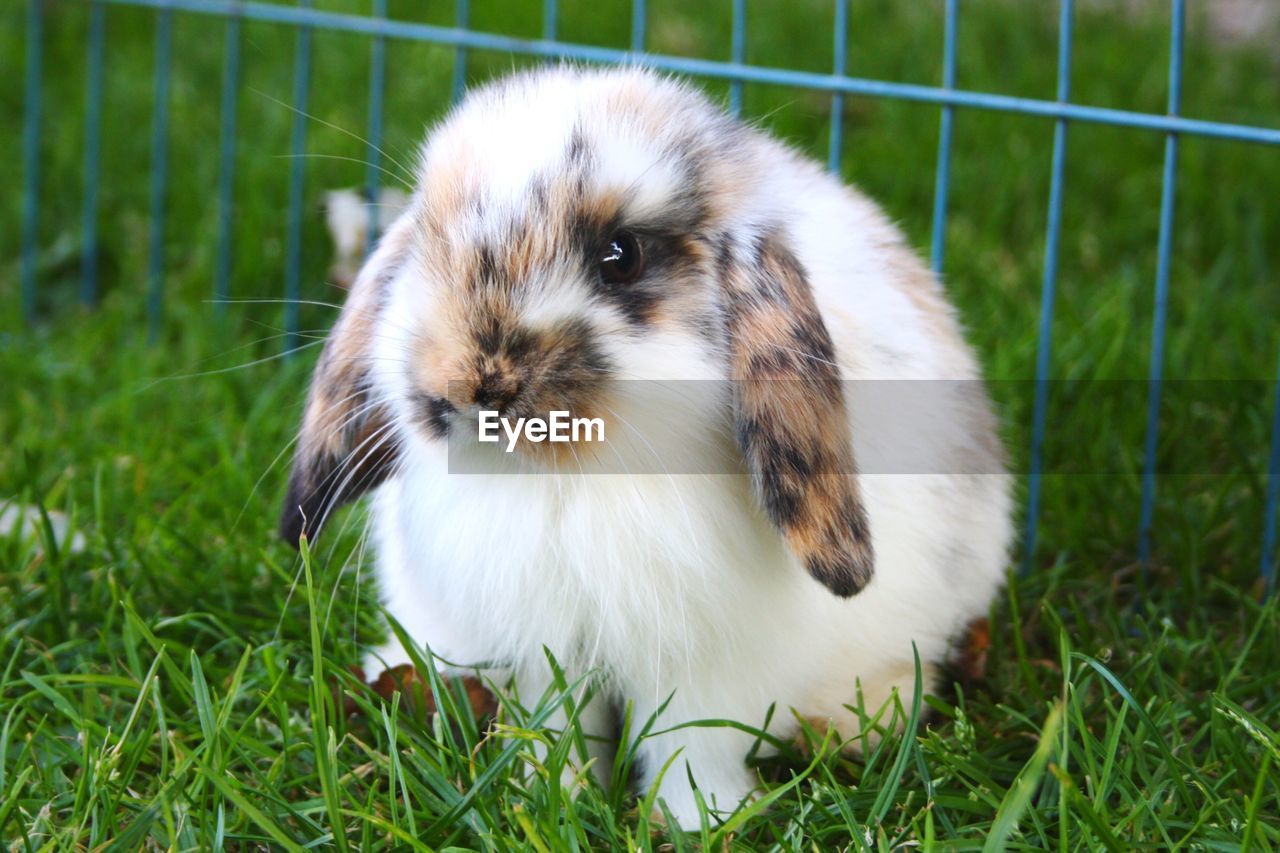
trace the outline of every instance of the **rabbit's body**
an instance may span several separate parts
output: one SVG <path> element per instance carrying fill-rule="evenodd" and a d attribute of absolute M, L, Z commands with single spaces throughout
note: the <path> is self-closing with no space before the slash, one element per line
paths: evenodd
<path fill-rule="evenodd" d="M 609 735 L 615 709 L 630 700 L 640 721 L 670 699 L 658 728 L 704 718 L 761 725 L 771 704 L 776 735 L 795 734 L 794 712 L 856 735 L 858 698 L 874 714 L 897 687 L 909 702 L 917 649 L 928 689 L 958 630 L 986 611 L 1001 581 L 1011 532 L 1009 486 L 976 364 L 937 283 L 875 206 L 776 142 L 715 113 L 704 100 L 675 84 L 635 71 L 591 73 L 562 69 L 516 78 L 473 97 L 434 136 L 425 153 L 420 192 L 361 276 L 317 376 L 291 501 L 306 512 L 300 491 L 334 478 L 306 454 L 343 458 L 395 444 L 362 480 L 385 478 L 372 505 L 379 585 L 389 611 L 418 643 L 457 665 L 491 663 L 510 673 L 526 701 L 550 683 L 545 646 L 571 678 L 595 672 L 601 694 L 583 714 L 588 733 Z M 467 272 L 467 247 L 505 245 L 521 255 L 521 295 L 502 285 L 503 312 L 517 303 L 523 325 L 558 329 L 567 316 L 595 331 L 555 351 L 558 364 L 587 350 L 609 380 L 701 380 L 677 387 L 670 409 L 659 409 L 646 394 L 590 397 L 587 406 L 612 417 L 606 449 L 579 446 L 570 463 L 474 445 L 450 448 L 445 432 L 475 428 L 464 404 L 433 372 L 466 374 L 453 354 L 465 333 L 441 320 L 491 311 L 492 291 L 466 296 L 423 280 Z M 557 182 L 535 186 L 567 154 L 590 162 L 570 197 L 591 199 L 595 180 L 619 208 L 611 222 L 633 223 L 664 272 L 667 290 L 592 296 L 557 248 L 576 231 L 557 226 Z M 640 747 L 642 784 L 650 783 L 677 749 L 682 762 L 665 776 L 661 792 L 680 823 L 697 825 L 698 813 L 683 761 L 708 802 L 729 810 L 755 786 L 743 760 L 754 738 L 732 728 L 690 727 L 648 739 Z M 932 380 L 920 418 L 882 417 L 884 380 Z M 753 397 L 723 381 L 726 377 L 806 382 L 807 397 Z M 673 210 L 701 217 L 673 227 L 683 241 L 670 262 L 646 222 Z M 347 443 L 325 448 L 321 439 L 371 411 L 380 415 Z M 395 643 L 374 652 L 369 671 L 408 661 Z M 335 424 L 327 412 L 355 393 L 364 406 Z M 347 491 L 348 477 L 311 511 L 321 516 Z M 489 257 L 473 268 L 500 279 L 503 260 Z M 813 395 L 834 400 L 833 410 L 807 411 Z M 463 384 L 480 401 L 484 378 Z M 597 747 L 600 770 L 613 750 Z"/>

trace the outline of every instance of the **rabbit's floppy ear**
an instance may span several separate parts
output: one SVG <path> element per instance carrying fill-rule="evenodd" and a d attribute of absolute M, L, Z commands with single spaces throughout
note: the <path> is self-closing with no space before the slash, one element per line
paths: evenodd
<path fill-rule="evenodd" d="M 865 509 L 861 500 L 841 382 L 831 337 L 820 315 L 806 272 L 775 229 L 746 246 L 727 246 L 721 254 L 722 272 L 721 286 L 736 439 L 763 508 L 811 575 L 840 597 L 851 597 L 871 581 L 873 554 Z"/>
<path fill-rule="evenodd" d="M 355 280 L 339 317 L 330 333 L 315 368 L 302 421 L 279 528 L 282 538 L 296 547 L 302 534 L 312 540 L 334 510 L 385 480 L 397 453 L 397 440 L 389 413 L 371 388 L 369 373 L 377 316 L 385 302 L 390 284 L 407 254 L 408 227 L 403 221 L 390 228 Z"/>

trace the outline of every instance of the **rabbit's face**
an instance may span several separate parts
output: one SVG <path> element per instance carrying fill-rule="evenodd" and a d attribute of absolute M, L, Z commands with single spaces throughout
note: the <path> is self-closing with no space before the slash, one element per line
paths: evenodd
<path fill-rule="evenodd" d="M 362 270 L 316 368 L 281 526 L 287 539 L 318 529 L 332 509 L 391 475 L 407 443 L 444 441 L 491 410 L 509 421 L 563 410 L 575 417 L 626 420 L 611 410 L 618 379 L 733 379 L 724 393 L 733 416 L 719 412 L 764 509 L 812 575 L 843 597 L 860 590 L 871 576 L 872 550 L 858 488 L 836 354 L 787 222 L 788 199 L 779 200 L 770 175 L 796 166 L 793 155 L 728 117 L 687 87 L 639 70 L 588 72 L 560 68 L 521 75 L 474 93 L 430 138 L 423 152 L 413 201 Z M 668 444 L 695 454 L 706 424 L 675 415 L 658 425 Z M 526 457 L 576 463 L 576 442 L 521 444 Z M 710 399 L 688 414 L 705 418 L 718 407 Z"/>
<path fill-rule="evenodd" d="M 416 429 L 430 437 L 440 437 L 482 408 L 520 417 L 561 409 L 588 416 L 601 415 L 606 380 L 652 377 L 663 372 L 654 360 L 711 361 L 721 331 L 715 240 L 725 225 L 719 211 L 732 209 L 722 155 L 737 129 L 686 90 L 647 75 L 617 76 L 593 80 L 540 78 L 536 97 L 524 97 L 519 81 L 475 95 L 433 135 L 423 151 L 409 253 L 394 280 L 379 335 L 390 344 L 379 349 L 389 362 L 402 361 L 400 392 Z"/>

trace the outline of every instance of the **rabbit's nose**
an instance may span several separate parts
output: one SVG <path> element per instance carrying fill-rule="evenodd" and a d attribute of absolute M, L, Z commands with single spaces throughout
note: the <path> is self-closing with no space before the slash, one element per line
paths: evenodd
<path fill-rule="evenodd" d="M 517 377 L 508 372 L 490 370 L 482 373 L 473 391 L 473 402 L 481 408 L 503 410 L 517 397 L 520 391 L 520 383 Z"/>

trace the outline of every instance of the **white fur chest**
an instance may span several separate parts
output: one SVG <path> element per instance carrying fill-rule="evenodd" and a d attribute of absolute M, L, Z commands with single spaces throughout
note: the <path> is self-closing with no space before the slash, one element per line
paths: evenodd
<path fill-rule="evenodd" d="M 375 512 L 379 543 L 378 572 L 384 596 L 393 615 L 418 639 L 452 663 L 516 665 L 540 662 L 544 645 L 575 670 L 597 666 L 626 680 L 661 680 L 662 669 L 720 657 L 715 649 L 749 641 L 759 622 L 725 615 L 752 605 L 743 597 L 782 608 L 797 587 L 789 557 L 777 535 L 753 507 L 746 477 L 727 475 L 599 475 L 444 474 L 440 457 L 422 456 L 380 491 Z"/>

